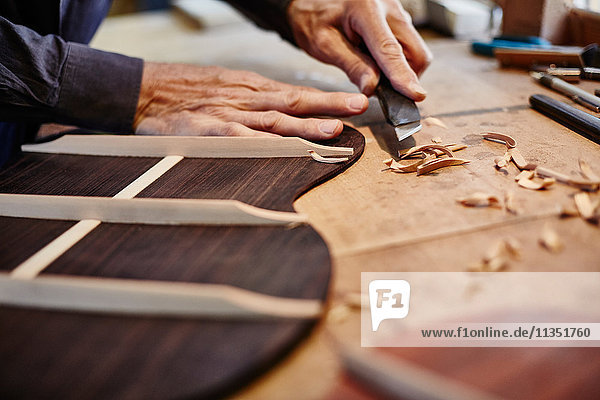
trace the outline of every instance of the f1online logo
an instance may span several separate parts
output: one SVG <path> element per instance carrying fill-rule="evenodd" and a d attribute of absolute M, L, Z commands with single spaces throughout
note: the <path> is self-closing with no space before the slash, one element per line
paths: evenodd
<path fill-rule="evenodd" d="M 386 319 L 401 319 L 406 317 L 409 311 L 410 293 L 410 284 L 404 280 L 374 280 L 369 283 L 369 297 L 371 314 L 372 330 L 374 333 L 378 330 L 381 322 Z"/>

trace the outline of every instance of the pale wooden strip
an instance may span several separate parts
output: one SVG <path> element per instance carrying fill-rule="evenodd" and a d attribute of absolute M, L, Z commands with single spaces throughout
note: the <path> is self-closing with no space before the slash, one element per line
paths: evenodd
<path fill-rule="evenodd" d="M 451 379 L 424 368 L 403 360 L 384 356 L 376 352 L 364 349 L 356 350 L 348 348 L 340 348 L 341 357 L 344 368 L 357 379 L 373 389 L 378 395 L 393 398 L 412 400 L 499 400 L 500 397 Z"/>
<path fill-rule="evenodd" d="M 29 280 L 34 278 L 49 265 L 53 262 L 100 224 L 100 220 L 82 220 L 63 233 L 14 269 L 10 273 L 12 278 Z"/>
<path fill-rule="evenodd" d="M 127 186 L 114 196 L 115 199 L 130 199 L 134 197 L 164 174 L 183 159 L 183 157 L 179 155 L 172 155 L 164 158 Z"/>
<path fill-rule="evenodd" d="M 107 135 L 66 135 L 58 139 L 46 143 L 22 145 L 22 151 L 29 152 L 54 153 L 87 155 L 114 156 L 161 157 L 172 155 L 178 155 L 190 158 L 263 158 L 286 157 L 311 157 L 307 150 L 312 150 L 323 156 L 348 156 L 353 154 L 352 148 L 326 146 L 313 143 L 297 137 L 277 137 L 269 138 L 247 137 L 183 137 L 161 136 Z"/>
<path fill-rule="evenodd" d="M 128 199 L 80 196 L 60 196 L 13 194 L 0 194 L 0 216 L 62 220 L 79 220 L 92 219 L 112 223 L 187 225 L 287 225 L 307 222 L 307 216 L 298 213 L 273 211 L 251 206 L 236 200 L 163 199 L 143 198 Z"/>
<path fill-rule="evenodd" d="M 11 271 L 11 277 L 21 279 L 33 279 L 59 257 L 67 251 L 102 222 L 95 219 L 87 219 L 79 222 L 47 245 Z M 132 198 L 179 162 L 183 158 L 180 156 L 170 156 L 164 158 L 114 196 L 114 198 L 121 199 L 128 199 Z"/>
<path fill-rule="evenodd" d="M 12 306 L 79 312 L 168 317 L 241 319 L 280 318 L 315 319 L 322 314 L 322 303 L 318 300 L 295 299 L 270 296 L 226 285 L 99 278 L 91 278 L 44 275 L 32 280 L 23 280 L 13 279 L 3 272 L 0 276 L 0 304 Z"/>

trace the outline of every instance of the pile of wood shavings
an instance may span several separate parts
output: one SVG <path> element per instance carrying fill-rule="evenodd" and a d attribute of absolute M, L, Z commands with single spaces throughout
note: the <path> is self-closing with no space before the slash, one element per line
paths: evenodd
<path fill-rule="evenodd" d="M 402 163 L 389 158 L 383 162 L 391 171 L 398 173 L 410 173 L 417 172 L 417 175 L 423 175 L 441 168 L 466 164 L 470 160 L 461 159 L 454 157 L 454 152 L 465 149 L 467 145 L 449 144 L 445 145 L 439 144 L 425 144 L 427 145 L 416 146 L 399 155 Z"/>
<path fill-rule="evenodd" d="M 521 247 L 519 242 L 515 239 L 511 237 L 507 237 L 496 242 L 488 250 L 480 262 L 471 266 L 469 270 L 473 272 L 496 272 L 501 271 L 507 268 L 511 260 L 519 260 L 521 257 Z"/>

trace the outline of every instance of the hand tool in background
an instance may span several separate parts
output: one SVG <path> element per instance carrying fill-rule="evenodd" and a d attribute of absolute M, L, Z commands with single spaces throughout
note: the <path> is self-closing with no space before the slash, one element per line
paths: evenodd
<path fill-rule="evenodd" d="M 592 115 L 562 102 L 543 95 L 532 95 L 529 100 L 531 107 L 536 110 L 560 123 L 570 129 L 578 133 L 599 144 L 600 144 L 600 119 Z"/>
<path fill-rule="evenodd" d="M 493 38 L 491 42 L 486 42 L 474 41 L 472 44 L 472 50 L 474 53 L 490 57 L 494 57 L 496 48 L 519 48 L 539 50 L 547 50 L 553 47 L 551 43 L 545 39 L 535 36 L 521 36 L 504 35 Z"/>
<path fill-rule="evenodd" d="M 401 141 L 421 130 L 422 126 L 420 122 L 421 117 L 418 109 L 414 101 L 396 91 L 386 77 L 382 76 L 375 92 L 379 100 L 382 109 L 388 123 L 394 127 L 398 141 Z"/>
<path fill-rule="evenodd" d="M 543 85 L 563 94 L 579 104 L 595 112 L 600 112 L 600 98 L 597 97 L 579 88 L 564 81 L 563 80 L 541 72 L 530 72 L 531 77 Z"/>

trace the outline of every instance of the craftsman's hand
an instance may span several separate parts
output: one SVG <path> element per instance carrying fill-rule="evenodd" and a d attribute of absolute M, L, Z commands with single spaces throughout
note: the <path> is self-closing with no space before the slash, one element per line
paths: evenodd
<path fill-rule="evenodd" d="M 432 58 L 431 53 L 414 27 L 408 13 L 403 9 L 398 0 L 292 0 L 288 10 L 288 17 L 297 44 L 311 55 L 324 62 L 335 65 L 344 70 L 350 79 L 366 95 L 373 95 L 381 70 L 388 77 L 394 88 L 416 101 L 425 99 L 426 93 L 419 83 L 418 76 L 426 69 Z M 360 51 L 364 42 L 370 55 Z"/>
<path fill-rule="evenodd" d="M 298 118 L 304 116 L 327 116 L 340 117 L 363 113 L 368 108 L 368 100 L 363 94 L 337 93 L 327 93 L 311 88 L 295 86 L 274 81 L 251 72 L 229 70 L 217 67 L 201 67 L 189 65 L 150 63 L 145 63 L 139 99 L 134 124 L 135 134 L 173 135 L 264 136 L 280 135 L 287 136 L 299 136 L 313 140 L 329 139 L 340 134 L 343 128 L 341 121 L 334 119 Z"/>

